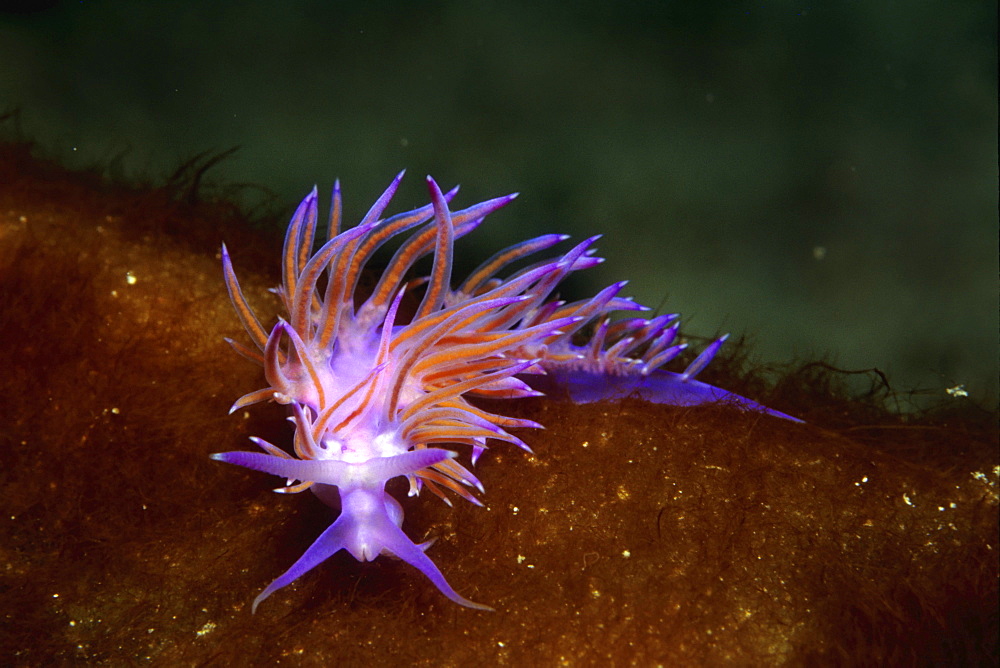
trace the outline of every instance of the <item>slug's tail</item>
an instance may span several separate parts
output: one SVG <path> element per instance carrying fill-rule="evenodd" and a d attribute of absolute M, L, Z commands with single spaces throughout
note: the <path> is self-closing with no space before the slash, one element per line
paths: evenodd
<path fill-rule="evenodd" d="M 679 406 L 691 406 L 715 403 L 726 403 L 746 411 L 757 411 L 776 417 L 802 423 L 802 420 L 767 407 L 750 399 L 694 379 L 683 374 L 657 369 L 646 375 L 638 374 L 610 376 L 577 369 L 549 369 L 546 376 L 525 376 L 531 386 L 547 394 L 565 394 L 573 402 L 579 404 L 592 403 L 604 400 L 618 400 L 628 397 L 637 397 L 651 402 Z"/>
<path fill-rule="evenodd" d="M 665 314 L 649 319 L 636 318 L 612 321 L 606 316 L 598 323 L 588 342 L 583 345 L 575 345 L 570 335 L 557 336 L 549 345 L 540 363 L 546 375 L 523 375 L 524 380 L 534 389 L 549 395 L 562 395 L 579 404 L 636 397 L 655 403 L 683 406 L 689 406 L 713 403 L 727 403 L 745 411 L 756 411 L 797 422 L 802 420 L 769 408 L 747 398 L 697 380 L 695 376 L 708 365 L 728 338 L 728 334 L 713 341 L 680 374 L 662 369 L 688 347 L 679 341 L 679 314 Z M 603 307 L 612 310 L 621 307 L 616 303 Z"/>

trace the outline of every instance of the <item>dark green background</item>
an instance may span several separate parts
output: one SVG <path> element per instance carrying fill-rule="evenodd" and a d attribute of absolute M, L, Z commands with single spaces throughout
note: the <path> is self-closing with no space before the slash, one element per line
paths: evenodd
<path fill-rule="evenodd" d="M 685 313 L 690 333 L 748 332 L 762 361 L 831 354 L 843 367 L 882 367 L 900 392 L 918 388 L 946 400 L 945 389 L 963 382 L 979 399 L 996 402 L 998 369 L 997 76 L 996 3 L 983 2 L 872 2 L 802 3 L 654 2 L 177 2 L 61 2 L 41 11 L 0 14 L 0 110 L 20 109 L 23 131 L 70 166 L 102 165 L 123 176 L 162 178 L 195 153 L 240 145 L 242 150 L 211 173 L 222 182 L 263 184 L 277 196 L 266 204 L 289 211 L 311 186 L 342 178 L 348 213 L 357 218 L 400 168 L 410 169 L 396 210 L 425 202 L 420 176 L 431 172 L 445 185 L 464 183 L 459 205 L 516 190 L 523 196 L 460 247 L 472 265 L 498 247 L 541 232 L 604 233 L 600 251 L 609 260 L 574 288 L 592 291 L 620 277 L 633 279 L 627 291 L 652 306 Z"/>

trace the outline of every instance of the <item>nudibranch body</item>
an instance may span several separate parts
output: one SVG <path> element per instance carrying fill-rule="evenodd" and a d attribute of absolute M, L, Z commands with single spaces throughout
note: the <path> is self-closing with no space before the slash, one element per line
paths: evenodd
<path fill-rule="evenodd" d="M 384 488 L 391 477 L 406 476 L 413 497 L 425 487 L 448 503 L 447 490 L 481 506 L 468 487 L 483 491 L 480 481 L 456 459 L 455 445 L 470 446 L 473 464 L 492 439 L 529 447 L 507 429 L 541 427 L 532 421 L 491 413 L 469 402 L 465 395 L 514 399 L 542 394 L 532 385 L 557 382 L 579 403 L 653 387 L 653 380 L 668 388 L 651 397 L 668 403 L 691 404 L 726 399 L 745 409 L 758 409 L 788 417 L 693 379 L 723 343 L 718 339 L 680 375 L 658 369 L 679 353 L 676 316 L 609 321 L 611 311 L 646 309 L 619 294 L 625 282 L 613 284 L 590 299 L 567 303 L 552 296 L 555 288 L 568 274 L 600 263 L 591 248 L 597 237 L 583 241 L 562 256 L 530 264 L 501 279 L 496 275 L 507 266 L 567 239 L 561 235 L 543 235 L 498 252 L 453 290 L 451 281 L 454 241 L 477 228 L 488 214 L 510 202 L 515 195 L 493 199 L 453 213 L 448 206 L 458 188 L 444 194 L 429 176 L 430 205 L 383 219 L 383 214 L 402 177 L 400 173 L 356 227 L 341 231 L 342 210 L 339 184 L 335 186 L 326 242 L 313 253 L 319 223 L 316 189 L 302 201 L 291 220 L 285 237 L 280 295 L 288 315 L 266 330 L 242 295 L 225 245 L 222 251 L 225 285 L 255 349 L 230 340 L 237 352 L 263 366 L 268 386 L 237 399 L 230 412 L 267 399 L 289 405 L 294 426 L 293 455 L 261 439 L 252 439 L 264 452 L 220 452 L 211 458 L 287 478 L 282 494 L 310 490 L 341 513 L 293 565 L 254 600 L 254 606 L 343 548 L 363 562 L 389 552 L 419 569 L 450 599 L 469 608 L 491 609 L 458 595 L 425 552 L 431 543 L 416 544 L 402 532 L 403 508 Z M 371 294 L 358 306 L 357 280 L 374 252 L 388 240 L 408 232 Z M 404 294 L 419 286 L 423 294 L 413 315 L 403 319 L 399 308 Z M 431 275 L 407 280 L 414 262 L 431 253 Z M 574 345 L 572 336 L 590 321 L 599 323 L 588 345 Z"/>

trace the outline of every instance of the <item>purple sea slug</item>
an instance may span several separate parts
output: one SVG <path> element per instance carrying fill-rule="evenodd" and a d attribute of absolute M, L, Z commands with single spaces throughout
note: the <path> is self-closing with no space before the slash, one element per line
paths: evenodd
<path fill-rule="evenodd" d="M 468 401 L 465 396 L 516 398 L 542 395 L 540 388 L 557 388 L 579 403 L 632 395 L 680 406 L 727 400 L 740 408 L 795 419 L 693 379 L 715 354 L 726 337 L 716 340 L 680 374 L 660 369 L 680 352 L 677 315 L 611 321 L 610 312 L 647 310 L 630 299 L 617 296 L 626 282 L 615 283 L 589 299 L 567 303 L 552 295 L 566 275 L 601 263 L 593 253 L 594 236 L 558 257 L 533 263 L 502 278 L 497 275 L 512 263 L 564 241 L 567 236 L 550 234 L 525 241 L 495 254 L 453 290 L 452 267 L 455 240 L 475 230 L 489 214 L 509 203 L 516 195 L 497 198 L 455 212 L 449 208 L 458 188 L 445 193 L 428 177 L 429 205 L 382 219 L 403 175 L 398 175 L 357 226 L 341 231 L 342 206 L 339 183 L 335 185 L 325 242 L 313 253 L 319 225 L 316 188 L 302 201 L 291 220 L 284 242 L 280 295 L 287 313 L 267 331 L 252 311 L 242 293 L 225 246 L 221 249 L 225 282 L 238 315 L 255 347 L 228 340 L 237 352 L 263 366 L 268 386 L 237 399 L 230 412 L 266 400 L 288 405 L 294 426 L 293 455 L 259 438 L 250 439 L 263 451 L 214 453 L 211 458 L 287 478 L 279 493 L 298 493 L 307 489 L 341 513 L 290 568 L 263 590 L 251 608 L 344 548 L 362 562 L 388 552 L 416 567 L 448 598 L 466 607 L 491 610 L 458 594 L 425 552 L 433 541 L 416 545 L 402 530 L 403 506 L 384 489 L 390 478 L 407 477 L 410 497 L 426 489 L 449 503 L 447 491 L 482 506 L 469 487 L 484 492 L 481 482 L 457 460 L 456 446 L 469 446 L 473 465 L 492 439 L 530 448 L 507 429 L 541 427 L 535 422 L 489 412 Z M 408 232 L 371 294 L 358 305 L 358 279 L 374 252 L 389 240 Z M 402 297 L 419 287 L 421 296 L 413 316 L 401 317 Z M 408 278 L 414 262 L 431 253 L 430 276 Z M 587 323 L 597 323 L 589 342 L 578 346 L 573 339 Z"/>

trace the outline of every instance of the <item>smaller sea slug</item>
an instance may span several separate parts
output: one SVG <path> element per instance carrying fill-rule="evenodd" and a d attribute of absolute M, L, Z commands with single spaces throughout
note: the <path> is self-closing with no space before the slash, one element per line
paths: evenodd
<path fill-rule="evenodd" d="M 295 563 L 261 592 L 252 607 L 344 548 L 361 562 L 388 552 L 417 568 L 448 598 L 469 608 L 492 609 L 459 596 L 425 552 L 433 541 L 416 545 L 402 530 L 403 508 L 385 489 L 388 480 L 401 475 L 409 479 L 411 497 L 426 489 L 450 504 L 449 492 L 482 506 L 469 487 L 484 492 L 481 482 L 456 459 L 455 446 L 469 446 L 473 465 L 492 439 L 530 448 L 507 429 L 541 427 L 535 422 L 488 412 L 465 397 L 517 398 L 542 395 L 537 387 L 558 387 L 577 403 L 634 394 L 654 401 L 686 405 L 724 400 L 744 409 L 790 417 L 693 379 L 712 358 L 725 338 L 714 342 L 680 374 L 659 369 L 681 352 L 676 315 L 610 321 L 610 312 L 647 310 L 619 293 L 626 282 L 615 283 L 589 299 L 567 303 L 552 296 L 555 288 L 570 273 L 601 263 L 591 248 L 598 237 L 589 238 L 559 257 L 532 263 L 501 279 L 497 274 L 516 262 L 566 240 L 565 235 L 543 235 L 498 252 L 452 290 L 454 241 L 476 229 L 488 215 L 510 202 L 516 195 L 497 198 L 455 212 L 449 208 L 458 188 L 445 193 L 428 177 L 429 205 L 382 219 L 402 177 L 400 173 L 356 227 L 341 231 L 342 206 L 339 183 L 335 185 L 325 242 L 313 253 L 319 225 L 316 188 L 304 199 L 291 219 L 284 242 L 280 296 L 288 315 L 266 330 L 243 296 L 225 245 L 221 254 L 228 293 L 254 347 L 227 340 L 238 353 L 263 366 L 268 386 L 237 399 L 230 413 L 263 400 L 289 405 L 294 455 L 257 437 L 251 439 L 263 452 L 214 453 L 211 458 L 286 478 L 280 493 L 311 491 L 340 514 Z M 389 240 L 407 233 L 375 287 L 363 300 L 357 288 L 359 277 L 375 251 Z M 432 264 L 429 276 L 408 278 L 414 263 L 430 253 Z M 408 292 L 421 295 L 414 313 L 403 318 L 400 304 Z M 598 323 L 589 342 L 579 345 L 572 339 L 586 324 Z"/>

